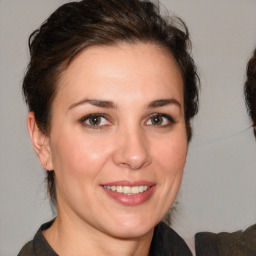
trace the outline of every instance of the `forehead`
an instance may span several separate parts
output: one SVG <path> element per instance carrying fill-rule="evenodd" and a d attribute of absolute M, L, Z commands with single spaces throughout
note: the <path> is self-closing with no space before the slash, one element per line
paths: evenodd
<path fill-rule="evenodd" d="M 137 94 L 151 97 L 156 94 L 163 98 L 169 93 L 178 98 L 183 104 L 183 82 L 181 73 L 178 65 L 170 52 L 163 48 L 152 44 L 139 43 L 137 44 L 120 44 L 112 46 L 92 46 L 87 48 L 80 53 L 63 73 L 58 84 L 58 94 L 66 95 L 76 101 L 78 96 L 82 96 L 98 97 L 101 93 L 106 97 L 112 97 L 117 93 L 121 92 L 134 98 Z"/>

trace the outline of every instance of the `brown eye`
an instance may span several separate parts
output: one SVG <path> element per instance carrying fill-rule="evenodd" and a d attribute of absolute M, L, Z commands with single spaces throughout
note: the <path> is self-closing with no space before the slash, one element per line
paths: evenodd
<path fill-rule="evenodd" d="M 94 116 L 96 117 L 92 117 L 88 119 L 89 124 L 94 126 L 102 124 L 101 123 L 101 121 L 102 117 L 98 116 Z"/>
<path fill-rule="evenodd" d="M 160 115 L 156 115 L 152 117 L 151 116 L 151 121 L 152 125 L 162 125 L 163 121 L 163 117 Z"/>
<path fill-rule="evenodd" d="M 100 128 L 105 126 L 109 126 L 110 124 L 110 123 L 107 118 L 102 114 L 89 114 L 81 119 L 81 123 L 85 126 L 93 128 Z"/>
<path fill-rule="evenodd" d="M 153 126 L 157 126 L 166 127 L 175 123 L 175 120 L 172 118 L 173 117 L 167 114 L 155 113 L 156 114 L 152 114 L 148 120 L 147 119 L 146 125 Z"/>

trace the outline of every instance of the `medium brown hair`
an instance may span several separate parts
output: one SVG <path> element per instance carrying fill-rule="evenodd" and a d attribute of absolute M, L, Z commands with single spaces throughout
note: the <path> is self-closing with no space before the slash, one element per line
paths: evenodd
<path fill-rule="evenodd" d="M 113 45 L 122 42 L 134 44 L 140 42 L 151 43 L 167 49 L 174 57 L 180 69 L 183 78 L 184 86 L 184 95 L 185 117 L 188 141 L 190 141 L 192 134 L 190 121 L 198 111 L 198 100 L 199 80 L 194 62 L 189 52 L 191 44 L 187 27 L 181 19 L 168 17 L 164 18 L 160 15 L 159 4 L 148 1 L 132 0 L 85 0 L 77 2 L 72 2 L 65 4 L 60 7 L 43 23 L 41 27 L 33 32 L 29 39 L 29 45 L 31 58 L 23 83 L 23 91 L 29 110 L 34 112 L 37 125 L 42 132 L 48 135 L 50 129 L 51 119 L 51 106 L 58 89 L 57 87 L 58 81 L 62 73 L 69 65 L 76 56 L 85 48 L 94 45 Z M 47 171 L 48 189 L 52 203 L 56 204 L 56 193 L 54 177 L 54 171 Z"/>

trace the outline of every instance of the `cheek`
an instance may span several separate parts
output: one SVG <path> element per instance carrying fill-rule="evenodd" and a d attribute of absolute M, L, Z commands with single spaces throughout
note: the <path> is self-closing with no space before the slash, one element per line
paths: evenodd
<path fill-rule="evenodd" d="M 184 131 L 184 136 L 182 133 L 171 136 L 163 143 L 159 144 L 158 151 L 159 152 L 155 151 L 155 157 L 157 165 L 157 170 L 159 190 L 158 199 L 159 209 L 162 209 L 163 213 L 166 214 L 168 210 L 169 210 L 175 199 L 179 190 L 183 174 L 184 166 L 186 161 L 187 149 L 187 143 L 186 134 Z"/>
<path fill-rule="evenodd" d="M 52 153 L 54 170 L 56 177 L 57 192 L 60 200 L 68 200 L 71 205 L 74 198 L 81 200 L 85 200 L 83 195 L 92 193 L 92 188 L 98 185 L 98 176 L 104 168 L 105 163 L 109 157 L 108 147 L 106 146 L 102 148 L 102 144 L 83 135 L 75 136 L 74 134 L 71 136 L 66 136 L 62 133 L 63 137 L 61 134 L 52 141 Z"/>
<path fill-rule="evenodd" d="M 185 134 L 184 132 L 184 136 L 174 136 L 168 140 L 167 140 L 163 143 L 159 144 L 155 152 L 155 158 L 159 164 L 160 166 L 161 164 L 162 170 L 166 170 L 166 174 L 173 175 L 180 173 L 182 174 L 186 160 L 188 144 L 187 143 L 187 139 Z"/>
<path fill-rule="evenodd" d="M 81 133 L 76 135 L 74 132 L 69 135 L 65 134 L 58 134 L 52 142 L 52 152 L 53 164 L 55 172 L 68 172 L 70 173 L 84 175 L 84 174 L 89 175 L 97 172 L 97 168 L 105 163 L 108 158 L 110 153 L 109 147 L 104 145 L 108 143 L 104 140 L 94 139 Z"/>

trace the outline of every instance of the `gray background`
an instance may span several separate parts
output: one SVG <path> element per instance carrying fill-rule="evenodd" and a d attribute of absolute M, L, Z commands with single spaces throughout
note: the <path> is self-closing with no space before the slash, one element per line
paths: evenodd
<path fill-rule="evenodd" d="M 244 105 L 243 90 L 246 64 L 256 44 L 256 0 L 167 0 L 162 1 L 172 14 L 182 17 L 189 27 L 193 44 L 193 56 L 198 65 L 202 83 L 200 113 L 194 121 L 194 137 L 190 146 L 182 188 L 177 201 L 178 205 L 174 216 L 173 227 L 184 237 L 192 248 L 194 232 L 206 230 L 216 232 L 243 229 L 256 222 L 256 167 L 256 145 Z M 23 244 L 33 237 L 39 225 L 53 217 L 45 194 L 44 173 L 31 146 L 26 127 L 26 108 L 21 95 L 21 83 L 28 60 L 27 39 L 30 33 L 40 25 L 58 6 L 67 1 L 55 0 L 0 0 L 0 75 L 1 79 L 0 92 L 0 171 L 0 255 L 7 256 L 16 255 Z"/>

